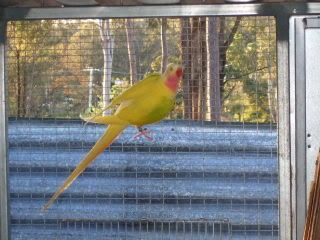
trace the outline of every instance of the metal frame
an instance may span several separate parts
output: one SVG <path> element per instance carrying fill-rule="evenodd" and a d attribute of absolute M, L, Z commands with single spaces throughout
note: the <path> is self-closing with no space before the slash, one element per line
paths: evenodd
<path fill-rule="evenodd" d="M 306 97 L 306 84 L 305 77 L 306 79 L 305 66 L 305 54 L 304 47 L 305 43 L 304 24 L 303 17 L 292 18 L 291 23 L 291 36 L 292 42 L 291 46 L 290 62 L 292 71 L 290 73 L 290 83 L 294 91 L 291 91 L 291 101 L 290 105 L 291 111 L 291 125 L 292 129 L 291 136 L 291 159 L 293 167 L 292 178 L 296 180 L 293 185 L 292 201 L 293 207 L 296 209 L 294 217 L 296 228 L 295 234 L 297 239 L 302 239 L 303 235 L 305 218 L 307 210 L 307 206 L 306 201 L 307 197 L 306 184 L 306 166 L 305 162 L 306 158 L 306 145 L 305 141 L 306 137 L 306 105 L 305 101 Z M 294 46 L 304 46 L 297 48 Z"/>
<path fill-rule="evenodd" d="M 318 122 L 318 108 L 316 104 L 310 104 L 314 101 L 318 103 L 320 95 L 318 93 L 319 85 L 319 81 L 315 81 L 314 78 L 318 78 L 318 74 L 315 69 L 318 69 L 311 63 L 316 63 L 313 58 L 308 57 L 309 54 L 314 54 L 320 49 L 314 49 L 314 46 L 311 45 L 315 43 L 317 48 L 318 41 L 311 41 L 311 44 L 307 44 L 310 42 L 310 33 L 319 33 L 320 27 L 320 20 L 319 16 L 307 16 L 303 21 L 305 24 L 305 45 L 304 45 L 306 57 L 305 68 L 306 90 L 306 96 L 309 97 L 305 99 L 306 103 L 306 145 L 306 184 L 307 193 L 309 193 L 311 188 L 311 183 L 314 179 L 314 175 L 316 164 L 317 156 L 319 152 L 320 136 L 320 126 Z M 309 196 L 306 197 L 309 203 Z"/>
<path fill-rule="evenodd" d="M 295 234 L 302 237 L 303 231 L 304 216 L 306 215 L 306 200 L 307 196 L 306 185 L 306 166 L 305 162 L 306 156 L 306 146 L 305 142 L 306 136 L 306 106 L 305 102 L 306 96 L 306 83 L 304 79 L 306 78 L 305 65 L 305 53 L 304 49 L 305 43 L 305 34 L 304 30 L 305 28 L 304 17 L 295 17 L 291 19 L 291 26 L 290 33 L 291 41 L 290 67 L 291 65 L 290 79 L 290 83 L 292 87 L 291 96 L 291 101 L 290 105 L 292 117 L 291 118 L 291 127 L 292 131 L 291 136 L 291 152 L 292 150 L 291 159 L 294 170 L 291 177 L 296 180 L 294 185 L 294 189 L 292 197 L 295 204 L 296 211 L 295 214 L 295 223 L 297 227 Z M 298 159 L 302 159 L 302 161 L 298 161 Z M 295 124 L 299 122 L 299 124 Z"/>
<path fill-rule="evenodd" d="M 6 26 L 5 21 L 0 19 L 0 218 L 0 239 L 9 239 L 9 220 L 8 187 L 8 171 L 7 148 L 7 129 L 6 106 L 6 95 L 5 72 L 5 32 Z"/>
<path fill-rule="evenodd" d="M 319 124 L 315 123 L 312 113 L 318 111 L 311 106 L 307 106 L 308 97 L 313 97 L 307 93 L 312 88 L 317 87 L 313 85 L 308 87 L 306 48 L 306 30 L 312 28 L 316 28 L 320 29 L 320 21 L 319 17 L 307 15 L 303 16 L 293 17 L 290 20 L 290 70 L 290 75 L 291 93 L 290 97 L 291 119 L 291 159 L 293 168 L 292 177 L 296 181 L 292 182 L 293 188 L 292 201 L 296 210 L 294 218 L 295 220 L 296 230 L 295 234 L 297 239 L 302 239 L 303 235 L 305 218 L 307 212 L 308 196 L 310 188 L 310 184 L 313 178 L 314 168 L 319 145 L 319 137 L 314 135 L 319 132 Z"/>
<path fill-rule="evenodd" d="M 89 7 L 84 9 L 80 7 L 60 8 L 0 8 L 0 32 L 0 103 L 0 129 L 1 133 L 0 138 L 0 176 L 1 186 L 0 198 L 1 208 L 1 226 L 0 233 L 1 239 L 9 239 L 8 207 L 7 196 L 7 184 L 6 131 L 7 127 L 5 110 L 4 43 L 5 22 L 11 20 L 54 19 L 109 18 L 138 17 L 163 17 L 186 16 L 233 16 L 237 15 L 248 16 L 275 16 L 277 25 L 277 48 L 278 70 L 278 98 L 279 116 L 278 131 L 279 139 L 278 144 L 279 166 L 280 196 L 279 216 L 280 232 L 280 239 L 301 239 L 301 230 L 303 230 L 305 210 L 305 193 L 302 187 L 304 183 L 303 170 L 296 160 L 305 155 L 305 147 L 303 143 L 305 132 L 305 125 L 300 125 L 300 117 L 305 113 L 298 103 L 306 99 L 303 93 L 304 82 L 296 83 L 295 79 L 289 79 L 289 22 L 290 16 L 295 15 L 320 14 L 320 3 L 271 3 L 267 4 L 255 4 L 187 5 L 163 6 L 140 6 L 112 7 Z M 294 71 L 300 73 L 290 61 L 291 73 Z M 296 196 L 298 192 L 304 194 L 302 198 Z M 298 185 L 295 176 L 299 180 Z"/>
<path fill-rule="evenodd" d="M 316 3 L 266 3 L 262 4 L 229 4 L 207 5 L 193 5 L 153 6 L 134 6 L 112 7 L 85 7 L 87 8 L 79 7 L 51 8 L 3 8 L 3 19 L 7 20 L 20 20 L 43 19 L 63 19 L 104 18 L 111 18 L 154 17 L 194 16 L 247 16 L 251 15 L 262 16 L 273 16 L 282 18 L 287 15 L 288 19 L 290 15 L 315 14 L 320 13 L 320 4 Z"/>
<path fill-rule="evenodd" d="M 294 211 L 292 203 L 291 169 L 291 152 L 289 151 L 290 147 L 290 100 L 289 96 L 290 92 L 289 75 L 289 21 L 288 14 L 277 18 L 277 54 L 278 84 L 278 148 L 279 180 L 279 221 L 280 239 L 293 240 L 294 239 L 292 232 L 294 226 L 292 222 L 292 214 Z"/>

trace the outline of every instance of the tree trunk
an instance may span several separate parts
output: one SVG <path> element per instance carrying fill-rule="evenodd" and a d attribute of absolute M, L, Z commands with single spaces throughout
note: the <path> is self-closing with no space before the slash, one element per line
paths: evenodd
<path fill-rule="evenodd" d="M 240 24 L 241 18 L 242 17 L 237 17 L 231 30 L 228 36 L 225 41 L 225 32 L 226 28 L 225 17 L 221 17 L 220 19 L 219 42 L 219 46 L 220 60 L 219 58 L 220 65 L 219 70 L 220 74 L 219 79 L 220 77 L 220 87 L 221 103 L 222 106 L 223 102 L 224 90 L 225 78 L 225 69 L 227 58 L 227 51 L 229 47 L 232 43 L 234 39 L 234 36 L 236 33 Z"/>
<path fill-rule="evenodd" d="M 207 119 L 210 120 L 221 121 L 221 99 L 220 90 L 219 67 L 219 45 L 218 24 L 219 18 L 215 17 L 208 17 L 207 20 L 206 36 L 207 38 L 207 99 Z"/>
<path fill-rule="evenodd" d="M 103 96 L 103 108 L 105 108 L 110 102 L 111 78 L 112 74 L 113 50 L 114 40 L 114 39 L 112 35 L 111 36 L 110 21 L 109 19 L 104 19 L 106 20 L 99 20 L 99 27 L 102 46 L 103 56 L 104 61 L 103 72 L 102 94 Z M 102 115 L 107 115 L 109 111 L 105 111 Z"/>
<path fill-rule="evenodd" d="M 182 64 L 184 68 L 183 79 L 182 83 L 183 91 L 183 104 L 184 108 L 183 111 L 184 119 L 192 119 L 192 102 L 191 81 L 191 26 L 189 18 L 180 18 L 181 35 L 180 39 L 181 43 L 181 48 Z"/>
<path fill-rule="evenodd" d="M 206 33 L 206 17 L 202 17 L 198 20 L 200 20 L 199 28 L 200 40 L 200 44 L 199 46 L 201 67 L 199 83 L 199 119 L 201 120 L 205 120 L 206 118 L 207 103 L 206 99 L 207 83 L 207 54 Z"/>
<path fill-rule="evenodd" d="M 275 81 L 273 79 L 273 74 L 271 70 L 272 69 L 272 65 L 271 60 L 269 54 L 266 54 L 267 59 L 268 69 L 267 91 L 267 92 L 269 113 L 271 121 L 274 123 L 278 122 L 277 121 L 277 89 L 275 85 Z"/>
<path fill-rule="evenodd" d="M 23 70 L 24 68 L 22 79 L 22 99 L 21 103 L 22 101 L 21 111 L 22 117 L 26 117 L 27 101 L 27 74 L 26 67 L 25 65 L 27 64 L 24 64 Z"/>
<path fill-rule="evenodd" d="M 191 28 L 191 33 L 192 37 L 191 50 L 192 59 L 191 66 L 192 66 L 191 71 L 191 77 L 192 81 L 191 81 L 192 103 L 192 119 L 197 120 L 200 118 L 199 113 L 199 82 L 201 79 L 201 62 L 200 41 L 200 34 L 199 29 L 200 24 L 199 17 L 193 17 L 191 21 L 192 21 Z"/>
<path fill-rule="evenodd" d="M 137 65 L 135 47 L 135 36 L 133 20 L 131 19 L 126 19 L 125 22 L 126 33 L 127 39 L 128 57 L 129 61 L 130 73 L 130 84 L 132 85 L 138 81 L 137 74 Z"/>
<path fill-rule="evenodd" d="M 16 52 L 17 66 L 17 116 L 20 117 L 25 117 L 26 115 L 26 103 L 27 93 L 26 91 L 27 87 L 27 83 L 26 68 L 25 63 L 26 59 L 22 59 L 21 53 L 20 50 L 17 50 Z"/>
<path fill-rule="evenodd" d="M 271 120 L 274 123 L 276 123 L 278 118 L 277 105 L 277 90 L 276 81 L 273 80 L 277 77 L 273 74 L 272 69 L 272 61 L 271 56 L 268 52 L 266 55 L 268 70 L 268 90 L 267 88 L 268 103 Z M 268 49 L 271 49 L 271 36 L 269 33 L 268 44 L 269 44 Z M 269 26 L 270 29 L 271 27 L 270 20 L 269 22 L 268 20 Z"/>
<path fill-rule="evenodd" d="M 168 55 L 167 38 L 167 33 L 166 35 L 167 27 L 167 22 L 166 18 L 162 18 L 161 21 L 161 41 L 162 53 L 161 70 L 162 74 L 166 69 L 166 67 L 168 63 Z"/>
<path fill-rule="evenodd" d="M 20 117 L 21 115 L 21 95 L 22 89 L 21 78 L 20 61 L 20 53 L 18 49 L 16 52 L 17 68 L 17 88 L 16 86 L 17 94 L 16 92 L 17 98 L 17 116 Z"/>

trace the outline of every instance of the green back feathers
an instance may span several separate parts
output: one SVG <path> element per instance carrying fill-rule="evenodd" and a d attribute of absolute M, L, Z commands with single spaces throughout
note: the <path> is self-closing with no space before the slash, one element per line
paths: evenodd
<path fill-rule="evenodd" d="M 138 82 L 128 89 L 123 92 L 119 95 L 113 99 L 110 105 L 115 105 L 119 104 L 124 101 L 132 99 L 139 97 L 147 92 L 149 92 L 152 87 L 157 85 L 157 84 L 161 79 L 161 74 L 157 73 L 154 73 L 147 75 L 144 79 Z"/>

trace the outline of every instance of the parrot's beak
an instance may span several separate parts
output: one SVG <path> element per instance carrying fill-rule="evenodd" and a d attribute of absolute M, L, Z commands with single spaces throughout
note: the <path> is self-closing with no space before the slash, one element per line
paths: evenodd
<path fill-rule="evenodd" d="M 178 78 L 182 77 L 183 72 L 182 67 L 178 67 L 176 71 L 176 74 Z"/>

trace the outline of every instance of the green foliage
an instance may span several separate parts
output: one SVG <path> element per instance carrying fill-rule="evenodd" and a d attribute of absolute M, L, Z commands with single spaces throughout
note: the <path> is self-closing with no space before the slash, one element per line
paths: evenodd
<path fill-rule="evenodd" d="M 262 122 L 268 122 L 272 121 L 271 111 L 268 105 L 268 94 L 271 94 L 276 91 L 271 92 L 268 88 L 268 80 L 276 81 L 276 72 L 271 72 L 275 67 L 276 63 L 275 48 L 275 37 L 274 20 L 268 17 L 256 18 L 252 21 L 250 17 L 241 19 L 241 28 L 235 35 L 233 43 L 229 47 L 227 53 L 227 65 L 225 68 L 225 80 L 223 102 L 225 111 L 227 117 L 237 121 Z M 276 96 L 269 96 L 274 99 Z"/>
<path fill-rule="evenodd" d="M 96 20 L 81 21 L 77 20 L 48 20 L 40 21 L 9 22 L 7 31 L 8 47 L 7 54 L 8 58 L 7 71 L 9 86 L 9 116 L 38 117 L 50 117 L 77 118 L 81 112 L 97 112 L 102 106 L 102 81 L 101 72 L 95 72 L 93 83 L 93 107 L 88 110 L 88 88 L 89 72 L 83 70 L 90 68 L 102 69 L 104 64 L 99 29 Z M 225 75 L 223 88 L 222 105 L 222 114 L 224 121 L 273 122 L 276 110 L 276 78 L 275 23 L 273 18 L 267 17 L 243 17 L 232 42 L 227 51 L 227 60 L 224 70 Z M 160 19 L 134 19 L 134 30 L 135 34 L 134 45 L 137 58 L 138 78 L 142 79 L 148 73 L 160 70 L 161 62 L 161 52 Z M 111 31 L 114 38 L 114 47 L 112 69 L 112 76 L 111 99 L 129 86 L 129 68 L 126 33 L 123 19 L 112 20 Z M 180 63 L 181 59 L 180 32 L 179 19 L 167 19 L 167 34 L 169 62 Z M 170 118 L 178 119 L 183 118 L 183 95 L 181 90 L 178 94 L 175 109 L 171 114 Z M 234 18 L 226 18 L 226 23 L 224 35 L 220 37 L 226 40 L 234 24 Z M 22 107 L 26 110 L 19 113 Z"/>

